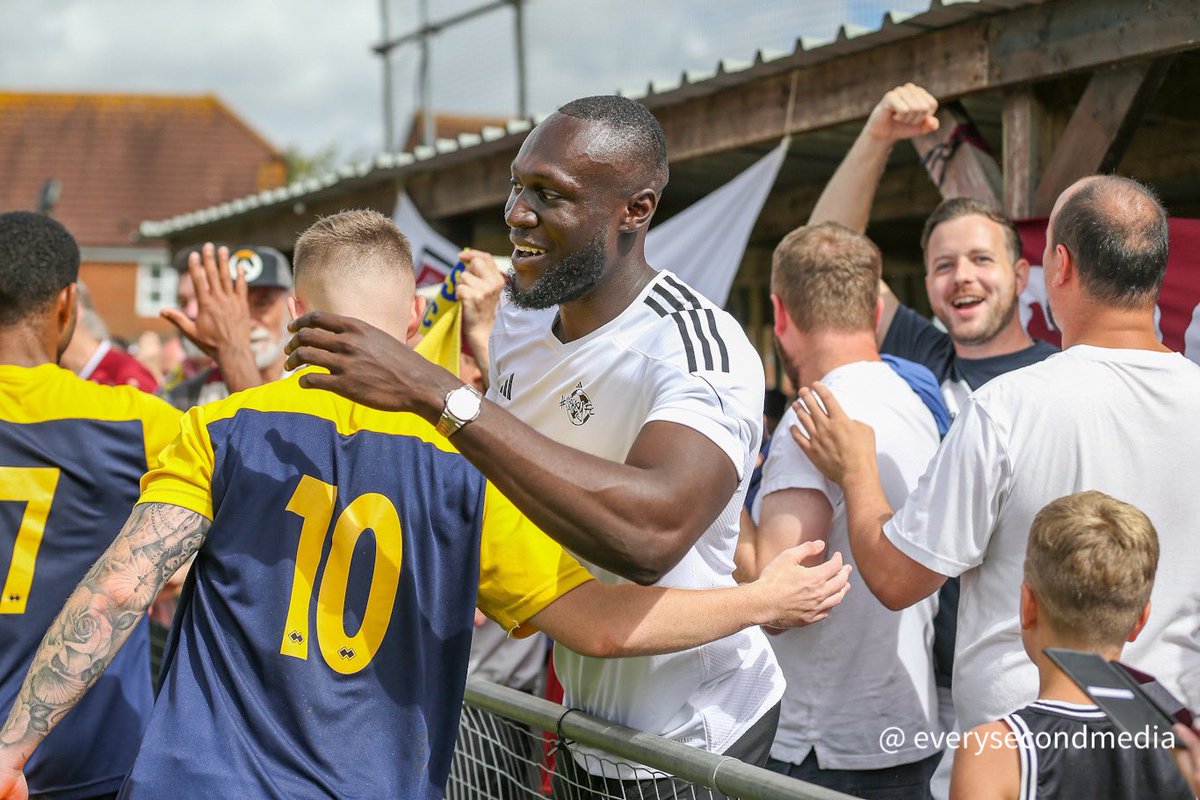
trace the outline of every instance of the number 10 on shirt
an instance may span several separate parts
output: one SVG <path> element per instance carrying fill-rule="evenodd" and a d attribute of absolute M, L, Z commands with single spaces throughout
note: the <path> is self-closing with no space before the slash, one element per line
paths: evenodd
<path fill-rule="evenodd" d="M 329 537 L 338 488 L 308 475 L 302 477 L 286 508 L 302 519 L 288 611 L 280 648 L 281 655 L 307 660 L 310 636 L 309 621 L 313 592 L 317 590 L 316 631 L 318 647 L 328 667 L 341 674 L 354 674 L 367 666 L 380 646 L 389 626 L 398 589 L 402 551 L 402 530 L 397 510 L 388 498 L 379 493 L 363 493 L 349 503 L 332 526 L 332 543 L 318 589 L 315 585 L 325 543 Z M 345 630 L 345 606 L 352 557 L 359 538 L 369 528 L 374 532 L 375 552 L 374 567 L 366 605 L 358 631 L 352 635 Z"/>

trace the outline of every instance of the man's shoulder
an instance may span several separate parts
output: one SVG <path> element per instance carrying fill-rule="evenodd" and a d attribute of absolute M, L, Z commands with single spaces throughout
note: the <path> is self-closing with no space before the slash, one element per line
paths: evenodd
<path fill-rule="evenodd" d="M 628 312 L 622 326 L 622 336 L 628 340 L 631 347 L 652 359 L 674 365 L 689 373 L 731 374 L 759 368 L 759 358 L 741 326 L 734 318 L 672 273 L 664 270 L 659 273 Z"/>
<path fill-rule="evenodd" d="M 957 375 L 975 390 L 1003 375 L 1038 364 L 1060 352 L 1058 348 L 1042 340 L 1034 339 L 1030 345 L 1014 352 L 976 359 L 954 356 L 954 367 Z"/>
<path fill-rule="evenodd" d="M 179 414 L 163 401 L 130 385 L 113 386 L 84 379 L 67 370 L 51 363 L 24 370 L 25 380 L 11 384 L 17 393 L 8 398 L 10 409 L 4 411 L 4 417 L 10 421 L 35 421 L 39 419 L 71 418 L 104 422 L 117 422 L 131 420 L 144 420 L 149 417 L 175 418 Z"/>
<path fill-rule="evenodd" d="M 206 425 L 234 419 L 241 413 L 261 416 L 266 427 L 277 429 L 290 427 L 309 429 L 314 425 L 338 435 L 349 436 L 361 432 L 413 437 L 427 442 L 444 451 L 456 452 L 452 444 L 444 437 L 436 433 L 434 427 L 416 414 L 405 412 L 386 412 L 364 406 L 326 390 L 303 388 L 300 383 L 301 376 L 314 369 L 310 367 L 298 370 L 277 380 L 246 389 L 199 407 L 198 412 Z"/>
<path fill-rule="evenodd" d="M 124 350 L 114 345 L 109 348 L 92 374 L 92 379 L 98 382 L 113 385 L 130 385 L 145 392 L 152 392 L 157 388 L 158 382 L 146 367 L 133 356 Z"/>
<path fill-rule="evenodd" d="M 955 353 L 953 343 L 948 334 L 936 326 L 929 320 L 911 308 L 901 303 L 897 307 L 882 343 L 881 352 L 899 356 L 922 365 L 931 371 L 940 382 L 952 376 Z"/>

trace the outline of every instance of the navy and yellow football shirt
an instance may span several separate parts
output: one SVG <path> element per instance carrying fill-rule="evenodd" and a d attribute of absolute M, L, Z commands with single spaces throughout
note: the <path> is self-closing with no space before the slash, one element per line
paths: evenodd
<path fill-rule="evenodd" d="M 528 632 L 525 620 L 591 575 L 527 520 L 425 421 L 415 415 L 374 411 L 324 391 L 300 389 L 297 375 L 186 412 L 179 437 L 162 454 L 162 466 L 145 476 L 141 501 L 183 506 L 213 520 L 184 588 L 168 648 L 164 683 L 123 797 L 441 798 L 456 739 L 477 596 L 479 608 L 518 636 Z"/>
<path fill-rule="evenodd" d="M 78 582 L 119 532 L 138 496 L 138 480 L 178 430 L 178 412 L 163 401 L 131 387 L 102 386 L 82 379 L 52 363 L 30 368 L 0 364 L 0 710 L 6 717 L 40 641 Z M 144 620 L 93 688 L 40 745 L 24 769 L 32 791 L 67 800 L 116 791 L 132 763 L 152 702 L 147 628 Z M 80 629 L 70 646 L 84 653 L 99 645 L 106 632 Z"/>

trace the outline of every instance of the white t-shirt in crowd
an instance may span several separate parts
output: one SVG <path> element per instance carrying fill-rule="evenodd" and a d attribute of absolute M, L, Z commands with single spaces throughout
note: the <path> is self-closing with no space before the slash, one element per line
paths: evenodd
<path fill-rule="evenodd" d="M 1039 679 L 1021 644 L 1017 605 L 1028 533 L 1035 514 L 1051 500 L 1079 491 L 1098 490 L 1141 508 L 1155 525 L 1160 539 L 1160 557 L 1149 622 L 1136 641 L 1127 646 L 1122 660 L 1158 676 L 1166 687 L 1195 709 L 1200 703 L 1200 526 L 1200 446 L 1200 367 L 1178 354 L 1077 345 L 1042 362 L 996 378 L 975 391 L 967 401 L 917 489 L 884 530 L 896 547 L 927 567 L 948 576 L 962 575 L 953 693 L 960 726 L 964 729 L 1001 717 L 1035 700 Z"/>
<path fill-rule="evenodd" d="M 887 609 L 863 586 L 853 588 L 824 621 L 769 637 L 787 681 L 778 732 L 770 755 L 776 759 L 800 765 L 814 748 L 822 769 L 868 770 L 911 763 L 933 755 L 935 750 L 920 748 L 918 732 L 935 732 L 938 727 L 930 648 L 937 598 L 936 594 L 898 613 Z M 898 507 L 914 487 L 940 443 L 932 415 L 906 382 L 883 361 L 859 361 L 840 366 L 821 378 L 851 417 L 874 427 L 882 483 L 889 501 Z M 826 479 L 794 442 L 789 429 L 799 421 L 790 407 L 775 430 L 752 515 L 757 523 L 765 496 L 785 489 L 813 489 L 822 492 L 833 509 L 826 553 L 840 552 L 847 563 L 855 564 L 849 543 L 844 498 L 840 487 Z M 893 752 L 880 749 L 881 734 L 888 728 L 901 730 L 905 744 Z"/>
<path fill-rule="evenodd" d="M 498 315 L 490 347 L 493 358 L 488 397 L 537 430 L 564 445 L 622 463 L 639 432 L 650 421 L 666 421 L 690 427 L 714 442 L 734 465 L 740 484 L 719 517 L 657 586 L 703 588 L 731 586 L 740 510 L 760 442 L 764 383 L 760 359 L 737 322 L 668 272 L 660 272 L 621 315 L 582 338 L 563 344 L 551 333 L 557 310 L 524 311 L 505 303 Z M 568 704 L 613 721 L 714 752 L 723 752 L 780 700 L 784 682 L 765 635 L 755 627 L 695 649 L 662 656 L 610 659 L 586 658 L 557 645 L 554 666 L 564 686 Z M 584 562 L 597 579 L 614 584 L 623 579 Z M 611 777 L 633 777 L 628 771 L 604 767 Z"/>

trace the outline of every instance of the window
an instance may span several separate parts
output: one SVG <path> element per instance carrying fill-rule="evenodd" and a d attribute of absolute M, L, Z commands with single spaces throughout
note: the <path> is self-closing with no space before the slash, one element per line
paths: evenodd
<path fill-rule="evenodd" d="M 157 317 L 162 308 L 175 306 L 178 276 L 165 253 L 149 254 L 139 259 L 136 278 L 135 313 L 141 317 Z"/>

